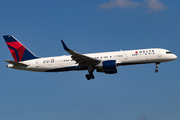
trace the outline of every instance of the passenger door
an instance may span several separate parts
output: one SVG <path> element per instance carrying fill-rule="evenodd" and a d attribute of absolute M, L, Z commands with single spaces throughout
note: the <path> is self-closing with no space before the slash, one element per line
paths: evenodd
<path fill-rule="evenodd" d="M 36 61 L 36 67 L 39 67 L 38 61 Z"/>
<path fill-rule="evenodd" d="M 127 53 L 124 53 L 124 60 L 128 60 L 128 58 Z"/>
<path fill-rule="evenodd" d="M 162 54 L 160 50 L 158 53 L 158 57 L 161 57 Z"/>

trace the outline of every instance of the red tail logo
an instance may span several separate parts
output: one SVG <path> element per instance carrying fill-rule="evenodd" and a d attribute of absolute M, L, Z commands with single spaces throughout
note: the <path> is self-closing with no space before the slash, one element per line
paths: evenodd
<path fill-rule="evenodd" d="M 16 62 L 27 60 L 38 58 L 32 53 L 24 46 L 17 40 L 12 36 L 10 35 L 6 35 L 8 36 L 3 36 L 10 51 L 13 57 Z"/>

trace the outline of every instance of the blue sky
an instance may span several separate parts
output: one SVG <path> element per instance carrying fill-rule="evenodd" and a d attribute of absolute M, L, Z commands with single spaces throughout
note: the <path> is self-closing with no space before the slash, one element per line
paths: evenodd
<path fill-rule="evenodd" d="M 22 71 L 10 69 L 5 67 L 8 64 L 3 60 L 13 60 L 2 36 L 0 43 L 1 78 L 0 81 L 0 119 L 4 120 L 86 120 L 170 120 L 180 120 L 180 88 L 179 90 L 180 82 L 180 67 L 179 59 L 174 61 L 160 64 L 159 73 L 155 74 L 155 64 L 127 66 L 122 66 L 118 67 L 118 73 L 113 75 L 108 75 L 101 73 L 94 72 L 95 80 L 87 81 L 85 77 L 86 71 L 75 72 L 77 71 L 56 73 L 42 73 Z M 56 0 L 51 1 L 47 0 L 15 0 L 1 0 L 0 15 L 0 32 L 1 36 L 9 34 L 12 34 L 35 54 L 41 57 L 68 55 L 63 49 L 60 40 L 63 39 L 70 48 L 80 53 L 88 53 L 112 51 L 146 48 L 165 48 L 180 56 L 179 46 L 180 44 L 180 20 L 179 7 L 180 1 L 158 0 L 93 0 L 89 1 L 85 0 L 77 0 L 79 1 L 70 0 L 66 1 Z"/>

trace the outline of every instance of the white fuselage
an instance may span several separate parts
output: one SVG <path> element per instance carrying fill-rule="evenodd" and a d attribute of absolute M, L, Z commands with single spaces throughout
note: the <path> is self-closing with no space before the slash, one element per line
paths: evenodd
<path fill-rule="evenodd" d="M 165 62 L 174 60 L 178 57 L 165 49 L 153 48 L 149 48 L 151 49 L 145 49 L 131 50 L 123 51 L 107 52 L 97 53 L 87 54 L 83 54 L 85 55 L 92 58 L 97 59 L 101 61 L 113 60 L 117 60 L 116 61 L 117 66 L 124 65 L 138 64 L 155 63 Z M 77 63 L 73 60 L 72 61 L 71 55 L 65 56 L 67 55 L 62 55 L 64 56 L 50 57 L 40 58 L 19 62 L 22 63 L 29 65 L 27 66 L 18 66 L 10 64 L 6 67 L 17 69 L 30 71 L 47 72 L 59 72 L 63 71 L 80 70 L 85 70 L 88 68 L 79 68 Z"/>

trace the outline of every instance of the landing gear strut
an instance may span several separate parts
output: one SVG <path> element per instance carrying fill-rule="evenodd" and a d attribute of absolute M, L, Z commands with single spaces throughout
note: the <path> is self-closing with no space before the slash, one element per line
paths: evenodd
<path fill-rule="evenodd" d="M 161 63 L 156 63 L 156 68 L 155 72 L 157 73 L 158 71 L 157 67 L 158 68 L 160 67 L 158 65 Z"/>
<path fill-rule="evenodd" d="M 88 79 L 86 80 L 94 79 L 95 78 L 93 74 L 94 69 L 93 66 L 88 66 L 88 70 L 89 74 L 87 74 L 84 76 Z"/>

